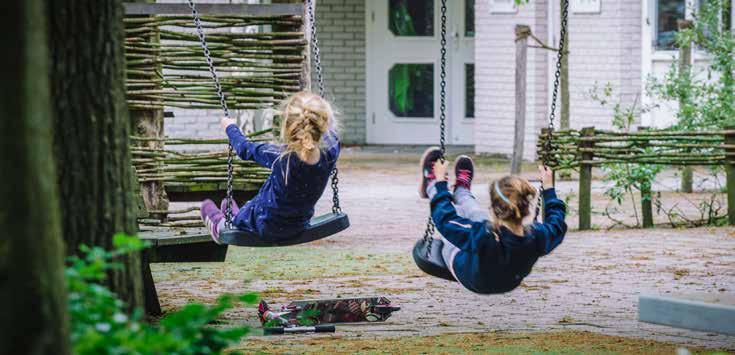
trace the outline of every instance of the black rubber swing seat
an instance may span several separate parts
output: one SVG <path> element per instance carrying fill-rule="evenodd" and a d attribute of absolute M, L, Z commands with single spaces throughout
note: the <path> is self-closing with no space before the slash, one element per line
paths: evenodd
<path fill-rule="evenodd" d="M 431 243 L 431 249 L 429 252 L 429 243 L 423 239 L 418 240 L 413 249 L 413 257 L 416 264 L 422 271 L 432 276 L 456 282 L 456 280 L 447 266 L 442 256 L 443 241 L 440 239 L 433 239 Z"/>
<path fill-rule="evenodd" d="M 340 232 L 348 228 L 350 224 L 348 216 L 343 213 L 330 213 L 313 217 L 305 230 L 299 234 L 288 238 L 273 240 L 266 240 L 258 235 L 236 229 L 231 229 L 227 228 L 220 232 L 219 237 L 221 243 L 235 246 L 254 247 L 281 247 L 308 243 L 325 238 Z"/>

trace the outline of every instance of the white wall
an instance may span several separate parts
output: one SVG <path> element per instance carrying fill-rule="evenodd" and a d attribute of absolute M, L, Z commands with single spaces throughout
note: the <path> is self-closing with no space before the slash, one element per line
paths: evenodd
<path fill-rule="evenodd" d="M 601 86 L 611 83 L 623 103 L 632 103 L 641 90 L 641 0 L 601 0 L 601 11 L 597 13 L 570 13 L 569 25 L 570 37 L 570 121 L 573 128 L 588 126 L 607 128 L 611 126 L 612 112 L 589 99 L 589 92 L 596 82 Z M 490 153 L 511 154 L 513 144 L 515 98 L 514 93 L 514 41 L 513 27 L 517 24 L 528 24 L 537 36 L 547 42 L 548 1 L 534 1 L 530 4 L 522 6 L 516 14 L 494 14 L 491 10 L 491 0 L 478 0 L 476 6 L 476 53 L 477 117 L 475 142 L 477 153 Z M 551 73 L 549 65 L 556 62 L 549 60 L 555 53 L 529 47 L 526 137 L 524 159 L 534 159 L 536 136 L 542 127 L 547 126 Z M 559 0 L 551 0 L 553 4 L 553 37 L 558 37 Z M 555 125 L 559 127 L 558 117 Z"/>
<path fill-rule="evenodd" d="M 515 101 L 515 37 L 514 30 L 516 23 L 530 26 L 535 35 L 545 42 L 547 37 L 546 16 L 547 0 L 534 1 L 523 6 L 514 13 L 497 13 L 490 0 L 477 0 L 475 9 L 476 23 L 475 48 L 475 81 L 476 85 L 475 110 L 475 149 L 477 153 L 490 153 L 511 154 L 513 145 Z M 545 120 L 547 99 L 546 94 L 546 76 L 547 66 L 545 51 L 529 48 L 528 54 L 526 134 L 524 157 L 530 160 L 535 154 L 535 139 L 536 133 Z"/>

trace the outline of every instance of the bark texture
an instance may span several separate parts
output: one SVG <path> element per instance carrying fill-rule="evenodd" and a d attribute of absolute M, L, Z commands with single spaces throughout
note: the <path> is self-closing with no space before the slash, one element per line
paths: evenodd
<path fill-rule="evenodd" d="M 134 134 L 137 136 L 160 139 L 164 137 L 164 114 L 163 109 L 150 109 L 148 110 L 131 110 L 130 117 Z M 169 201 L 165 189 L 165 184 L 161 180 L 142 183 L 140 187 L 140 193 L 147 211 L 155 210 L 160 211 L 167 211 L 169 206 Z M 164 142 L 160 140 L 153 140 L 136 143 L 140 146 L 153 149 L 164 149 Z M 148 39 L 152 43 L 160 43 L 160 34 L 157 34 Z M 155 3 L 155 0 L 133 0 L 134 3 Z M 163 73 L 162 65 L 158 65 L 157 69 L 162 76 Z M 166 215 L 155 215 L 154 218 L 165 219 Z M 154 89 L 161 89 L 160 85 Z"/>
<path fill-rule="evenodd" d="M 65 284 L 63 277 L 63 246 L 61 238 L 54 166 L 51 153 L 51 130 L 46 33 L 46 19 L 43 9 L 43 0 L 7 1 L 0 15 L 5 28 L 0 34 L 0 39 L 12 52 L 0 57 L 2 83 L 0 89 L 0 179 L 0 225 L 3 229 L 3 235 L 0 239 L 0 354 L 70 354 Z"/>
<path fill-rule="evenodd" d="M 77 252 L 79 244 L 85 244 L 111 248 L 113 234 L 120 232 L 133 234 L 137 231 L 136 214 L 129 143 L 130 124 L 125 95 L 123 1 L 64 1 L 46 0 L 50 22 L 48 27 L 51 62 L 51 85 L 54 137 L 54 150 L 58 179 L 63 234 L 69 254 Z M 122 259 L 125 268 L 110 273 L 108 286 L 131 307 L 143 306 L 140 257 L 137 252 Z"/>

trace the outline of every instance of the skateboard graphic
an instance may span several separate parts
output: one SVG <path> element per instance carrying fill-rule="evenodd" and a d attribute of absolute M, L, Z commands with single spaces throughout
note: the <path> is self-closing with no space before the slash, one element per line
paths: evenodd
<path fill-rule="evenodd" d="M 265 301 L 261 301 L 259 308 L 259 317 L 263 325 L 287 327 L 337 323 L 360 322 L 373 322 L 384 321 L 390 317 L 393 312 L 400 310 L 400 307 L 394 307 L 386 297 L 368 297 L 366 298 L 353 298 L 318 300 L 308 300 L 294 301 L 278 310 L 271 309 Z"/>

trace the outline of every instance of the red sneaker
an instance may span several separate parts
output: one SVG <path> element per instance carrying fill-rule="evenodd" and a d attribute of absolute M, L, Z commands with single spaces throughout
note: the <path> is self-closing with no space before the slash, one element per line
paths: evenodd
<path fill-rule="evenodd" d="M 456 158 L 454 163 L 455 183 L 455 191 L 457 187 L 463 187 L 471 191 L 471 187 L 474 176 L 474 165 L 473 161 L 469 156 L 465 155 L 461 155 Z"/>
<path fill-rule="evenodd" d="M 421 198 L 427 199 L 428 197 L 426 191 L 427 187 L 431 181 L 436 179 L 433 172 L 433 167 L 436 162 L 441 159 L 441 150 L 437 147 L 429 147 L 423 154 L 420 162 L 421 174 L 421 182 L 419 188 L 419 194 Z"/>

